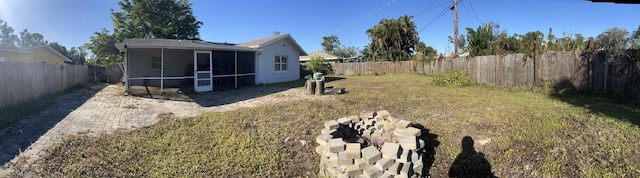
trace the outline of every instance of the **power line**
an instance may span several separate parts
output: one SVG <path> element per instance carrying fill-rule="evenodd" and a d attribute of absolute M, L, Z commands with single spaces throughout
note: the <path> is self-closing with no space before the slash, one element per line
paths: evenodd
<path fill-rule="evenodd" d="M 392 1 L 388 2 L 380 7 L 379 7 L 373 11 L 362 17 L 355 20 L 356 21 L 351 22 L 348 24 L 338 28 L 335 30 L 331 32 L 326 33 L 325 37 L 326 36 L 332 34 L 334 34 L 339 31 L 347 28 L 367 18 L 371 16 L 388 6 L 397 1 L 398 0 L 390 0 Z"/>
<path fill-rule="evenodd" d="M 346 45 L 354 42 L 359 41 L 367 37 L 366 35 L 364 36 L 363 36 L 355 40 L 353 40 L 343 44 L 341 45 Z"/>
<path fill-rule="evenodd" d="M 417 13 L 413 15 L 414 17 L 419 16 L 436 9 L 437 8 L 447 4 L 448 2 L 445 1 L 445 2 L 439 4 L 433 7 Z M 367 37 L 365 34 L 364 36 L 362 36 L 354 40 L 350 41 L 346 43 L 344 43 L 341 45 L 346 45 L 354 42 L 359 41 Z"/>
<path fill-rule="evenodd" d="M 418 30 L 418 33 L 422 32 L 425 29 L 431 25 L 445 14 L 446 14 L 446 12 L 450 9 L 449 7 L 445 7 L 442 11 L 431 20 L 425 25 Z"/>
<path fill-rule="evenodd" d="M 463 3 L 462 5 L 464 6 L 465 14 L 470 21 L 474 27 L 476 26 L 474 20 L 470 17 L 469 13 L 470 14 L 465 4 Z"/>
<path fill-rule="evenodd" d="M 482 22 L 478 17 L 473 7 L 471 2 L 469 0 L 469 4 L 476 18 L 476 21 L 477 19 L 479 23 L 482 24 Z"/>
<path fill-rule="evenodd" d="M 436 6 L 435 6 L 432 8 L 425 10 L 414 15 L 412 16 L 418 16 L 430 11 L 435 9 L 448 3 L 448 1 L 447 3 L 446 1 L 442 3 Z"/>

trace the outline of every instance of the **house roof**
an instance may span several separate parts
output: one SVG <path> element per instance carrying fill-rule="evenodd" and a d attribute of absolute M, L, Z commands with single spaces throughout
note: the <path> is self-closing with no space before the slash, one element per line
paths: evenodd
<path fill-rule="evenodd" d="M 228 50 L 251 51 L 259 51 L 253 48 L 238 46 L 231 44 L 219 43 L 209 42 L 198 40 L 188 40 L 166 39 L 161 39 L 139 38 L 133 38 L 131 39 L 124 39 L 122 42 L 114 44 L 119 51 L 124 52 L 126 48 L 178 48 L 201 49 L 213 49 Z"/>
<path fill-rule="evenodd" d="M 299 55 L 307 55 L 307 54 L 304 50 L 293 38 L 290 34 L 284 34 L 282 35 L 277 35 L 265 38 L 249 41 L 235 45 L 236 46 L 248 47 L 253 48 L 259 49 L 263 47 L 267 46 L 277 41 L 285 39 L 289 40 L 293 45 L 296 50 L 301 54 Z"/>
<path fill-rule="evenodd" d="M 335 55 L 320 51 L 316 51 L 316 52 L 309 53 L 309 55 L 307 56 L 300 56 L 300 61 L 306 61 L 310 60 L 310 56 L 319 56 L 325 59 L 326 60 L 337 60 L 342 58 L 340 57 Z"/>
<path fill-rule="evenodd" d="M 42 48 L 48 50 L 56 55 L 60 57 L 65 61 L 68 62 L 72 62 L 72 60 L 66 56 L 62 54 L 56 50 L 52 48 L 48 45 L 39 45 L 41 46 L 37 46 L 26 48 L 27 50 L 31 51 L 35 49 L 39 49 Z"/>
<path fill-rule="evenodd" d="M 18 49 L 14 49 L 8 48 L 0 47 L 0 52 L 5 52 L 16 53 L 27 54 L 31 54 L 32 52 L 25 50 Z"/>

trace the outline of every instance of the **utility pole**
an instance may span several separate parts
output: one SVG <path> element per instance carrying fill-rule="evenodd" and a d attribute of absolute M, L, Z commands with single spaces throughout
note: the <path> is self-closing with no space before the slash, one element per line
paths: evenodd
<path fill-rule="evenodd" d="M 458 55 L 458 23 L 457 6 L 457 0 L 453 0 L 453 5 L 452 9 L 454 12 L 453 11 L 454 17 L 454 57 L 457 57 Z"/>

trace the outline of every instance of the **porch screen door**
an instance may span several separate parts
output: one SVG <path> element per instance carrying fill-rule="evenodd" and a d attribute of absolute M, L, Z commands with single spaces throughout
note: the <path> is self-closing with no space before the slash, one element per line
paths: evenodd
<path fill-rule="evenodd" d="M 196 92 L 201 92 L 212 91 L 212 86 L 211 63 L 211 51 L 194 51 L 194 88 Z"/>

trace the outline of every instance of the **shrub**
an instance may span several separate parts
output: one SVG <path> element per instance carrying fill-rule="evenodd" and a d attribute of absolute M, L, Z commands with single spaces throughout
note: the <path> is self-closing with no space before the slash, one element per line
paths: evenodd
<path fill-rule="evenodd" d="M 313 73 L 320 72 L 326 75 L 327 74 L 331 73 L 332 71 L 331 65 L 327 63 L 325 59 L 319 56 L 311 56 L 311 59 L 306 63 L 307 69 L 311 70 Z"/>
<path fill-rule="evenodd" d="M 434 84 L 439 85 L 461 86 L 465 86 L 474 85 L 478 83 L 473 79 L 459 71 L 451 71 L 453 72 L 448 72 L 444 74 L 441 74 L 433 76 L 432 81 Z"/>

